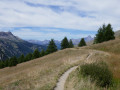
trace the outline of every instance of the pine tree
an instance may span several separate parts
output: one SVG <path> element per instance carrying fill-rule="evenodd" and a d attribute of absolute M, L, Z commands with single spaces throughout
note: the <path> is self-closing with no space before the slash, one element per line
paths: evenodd
<path fill-rule="evenodd" d="M 74 46 L 72 40 L 70 38 L 69 44 L 69 48 L 73 48 Z"/>
<path fill-rule="evenodd" d="M 101 29 L 101 27 L 100 27 L 97 34 L 96 35 L 94 42 L 95 43 L 102 43 L 102 42 L 111 40 L 115 39 L 114 33 L 112 28 L 110 23 L 109 25 L 108 23 L 107 27 L 104 23 Z"/>
<path fill-rule="evenodd" d="M 52 41 L 50 41 L 46 51 L 47 54 L 49 54 L 57 51 L 57 47 L 53 39 L 50 40 Z"/>
<path fill-rule="evenodd" d="M 43 49 L 40 54 L 41 56 L 41 57 L 45 55 L 45 51 Z"/>
<path fill-rule="evenodd" d="M 25 62 L 25 58 L 23 54 L 18 58 L 18 63 L 20 63 Z"/>
<path fill-rule="evenodd" d="M 8 67 L 9 65 L 9 60 L 5 60 L 4 63 L 5 67 Z"/>
<path fill-rule="evenodd" d="M 0 60 L 0 69 L 4 68 L 5 66 L 4 65 L 4 61 Z"/>
<path fill-rule="evenodd" d="M 38 49 L 36 49 L 33 53 L 33 59 L 35 59 L 40 57 L 40 53 Z"/>
<path fill-rule="evenodd" d="M 112 24 L 108 24 L 106 28 L 105 35 L 105 41 L 107 41 L 115 39 L 114 33 L 112 28 L 111 25 Z"/>
<path fill-rule="evenodd" d="M 61 45 L 61 49 L 69 48 L 69 43 L 67 37 L 66 37 L 62 40 Z"/>
<path fill-rule="evenodd" d="M 16 66 L 18 64 L 17 59 L 15 56 L 11 58 L 10 57 L 9 66 Z"/>
<path fill-rule="evenodd" d="M 104 34 L 104 30 L 100 27 L 97 34 L 96 35 L 94 43 L 95 41 L 95 43 L 99 43 L 103 42 L 105 37 Z"/>
<path fill-rule="evenodd" d="M 26 61 L 28 61 L 32 59 L 32 54 L 30 53 L 26 55 L 25 60 Z"/>
<path fill-rule="evenodd" d="M 78 45 L 79 47 L 86 46 L 86 43 L 83 37 Z"/>

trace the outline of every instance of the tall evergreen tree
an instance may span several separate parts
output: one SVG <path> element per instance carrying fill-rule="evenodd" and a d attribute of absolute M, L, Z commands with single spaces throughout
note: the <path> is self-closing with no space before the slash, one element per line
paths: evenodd
<path fill-rule="evenodd" d="M 100 27 L 97 34 L 96 35 L 95 39 L 95 43 L 100 43 L 104 41 L 104 37 L 105 38 L 103 29 Z"/>
<path fill-rule="evenodd" d="M 66 37 L 62 40 L 61 45 L 61 49 L 69 48 L 69 43 L 67 37 Z"/>
<path fill-rule="evenodd" d="M 7 67 L 9 66 L 9 60 L 8 59 L 4 61 L 4 66 Z"/>
<path fill-rule="evenodd" d="M 57 47 L 53 39 L 50 40 L 52 41 L 50 41 L 46 51 L 48 55 L 49 54 L 57 51 Z"/>
<path fill-rule="evenodd" d="M 11 58 L 10 57 L 9 66 L 16 66 L 18 64 L 17 59 L 15 56 Z"/>
<path fill-rule="evenodd" d="M 18 63 L 20 63 L 25 62 L 25 58 L 23 54 L 18 58 Z"/>
<path fill-rule="evenodd" d="M 70 38 L 69 44 L 69 48 L 73 48 L 74 46 L 72 40 Z"/>
<path fill-rule="evenodd" d="M 25 60 L 26 61 L 28 61 L 32 59 L 32 54 L 30 53 L 26 55 Z"/>
<path fill-rule="evenodd" d="M 113 27 L 112 29 L 111 24 L 108 24 L 106 28 L 105 35 L 105 41 L 107 41 L 115 39 L 114 32 L 113 31 Z"/>
<path fill-rule="evenodd" d="M 109 25 L 108 23 L 107 27 L 105 24 L 101 27 L 103 28 L 100 27 L 97 34 L 96 35 L 94 42 L 95 43 L 102 43 L 102 42 L 111 40 L 115 39 L 114 33 L 112 28 L 110 23 Z"/>
<path fill-rule="evenodd" d="M 45 51 L 43 49 L 40 53 L 41 57 L 45 55 Z"/>
<path fill-rule="evenodd" d="M 79 47 L 86 46 L 86 42 L 85 42 L 84 38 L 82 38 L 78 45 Z"/>
<path fill-rule="evenodd" d="M 33 53 L 33 59 L 38 58 L 40 57 L 40 53 L 38 49 L 36 49 Z"/>
<path fill-rule="evenodd" d="M 4 68 L 5 66 L 4 65 L 4 61 L 0 60 L 0 69 Z"/>

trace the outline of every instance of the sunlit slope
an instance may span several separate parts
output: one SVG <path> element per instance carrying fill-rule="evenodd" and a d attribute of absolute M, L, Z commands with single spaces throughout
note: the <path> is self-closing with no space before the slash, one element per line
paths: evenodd
<path fill-rule="evenodd" d="M 117 40 L 113 40 L 101 43 L 92 45 L 87 47 L 88 48 L 93 49 L 100 50 L 112 53 L 116 54 L 120 54 L 120 39 L 115 39 Z"/>
<path fill-rule="evenodd" d="M 43 90 L 50 90 L 54 88 L 56 84 L 57 80 L 61 74 L 69 68 L 74 65 L 80 64 L 80 62 L 84 61 L 90 53 L 91 52 L 93 52 L 93 50 L 75 49 L 65 49 L 67 50 L 62 50 L 52 54 L 27 62 L 20 64 L 16 65 L 18 66 L 8 68 L 0 69 L 0 89 L 7 90 L 24 90 L 28 89 L 32 90 L 36 89 Z"/>
<path fill-rule="evenodd" d="M 119 70 L 120 68 L 120 61 L 118 49 L 115 49 L 120 47 L 120 40 L 118 39 L 116 40 L 114 40 L 106 42 L 99 44 L 89 46 L 81 48 L 76 48 L 61 50 L 52 54 L 27 62 L 19 64 L 17 66 L 9 68 L 0 69 L 0 89 L 5 90 L 27 90 L 49 90 L 53 89 L 55 86 L 57 81 L 63 72 L 64 72 L 69 68 L 72 66 L 73 66 L 83 63 L 81 62 L 86 62 L 90 63 L 97 60 L 102 60 L 107 61 L 107 62 L 111 67 L 112 72 L 113 70 L 114 75 L 116 78 L 120 78 Z M 102 50 L 108 52 L 110 55 L 105 53 L 101 51 L 95 51 L 98 50 Z M 95 50 L 92 49 L 97 49 Z M 104 46 L 104 50 L 103 49 Z"/>
<path fill-rule="evenodd" d="M 112 71 L 114 75 L 114 77 L 120 80 L 120 39 L 117 38 L 117 39 L 105 42 L 99 44 L 95 44 L 90 46 L 84 47 L 87 49 L 93 49 L 102 51 L 109 52 L 110 53 L 110 57 L 106 59 L 107 63 L 109 64 Z"/>
<path fill-rule="evenodd" d="M 116 38 L 120 38 L 120 30 L 119 30 L 115 32 L 115 34 Z"/>

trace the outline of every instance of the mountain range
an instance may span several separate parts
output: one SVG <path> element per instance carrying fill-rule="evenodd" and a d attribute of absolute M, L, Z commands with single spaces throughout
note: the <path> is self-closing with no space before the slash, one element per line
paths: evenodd
<path fill-rule="evenodd" d="M 46 40 L 42 41 L 38 40 L 26 40 L 29 42 L 35 44 L 47 46 L 48 45 L 50 40 Z M 81 38 L 77 39 L 72 39 L 72 41 L 74 45 L 78 45 L 81 39 Z M 94 38 L 92 38 L 89 34 L 89 36 L 84 38 L 86 42 L 89 42 L 94 40 Z M 60 48 L 61 41 L 55 40 L 54 40 L 58 48 L 59 50 Z"/>
<path fill-rule="evenodd" d="M 5 60 L 3 59 L 9 58 L 13 56 L 17 56 L 17 57 L 21 55 L 22 54 L 27 55 L 25 54 L 32 53 L 37 47 L 39 50 L 46 49 L 46 47 L 41 45 L 31 43 L 21 39 L 19 37 L 15 36 L 10 32 L 0 32 L 0 60 Z"/>

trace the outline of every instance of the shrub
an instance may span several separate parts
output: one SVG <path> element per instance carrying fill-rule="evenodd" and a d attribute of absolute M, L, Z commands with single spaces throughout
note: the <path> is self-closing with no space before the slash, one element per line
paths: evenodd
<path fill-rule="evenodd" d="M 99 86 L 104 87 L 108 87 L 112 85 L 113 76 L 111 72 L 108 68 L 108 67 L 105 63 L 101 62 L 103 63 L 97 63 L 87 64 L 81 65 L 80 69 L 81 67 L 80 74 L 81 74 L 85 77 L 89 76 L 91 79 L 91 81 L 96 81 L 96 84 Z"/>

